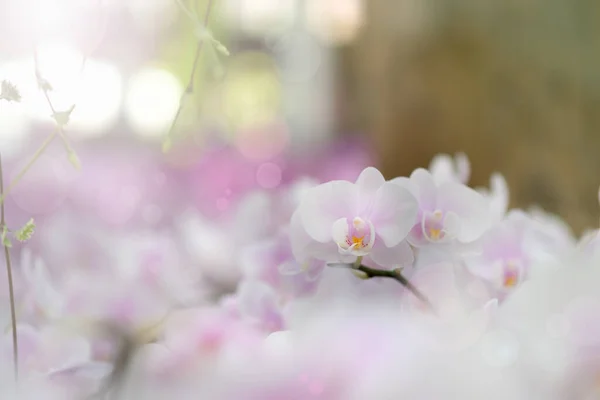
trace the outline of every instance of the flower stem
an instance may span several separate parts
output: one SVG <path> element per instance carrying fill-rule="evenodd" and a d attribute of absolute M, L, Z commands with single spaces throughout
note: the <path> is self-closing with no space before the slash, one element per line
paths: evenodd
<path fill-rule="evenodd" d="M 368 267 L 363 265 L 359 265 L 356 269 L 362 272 L 369 278 L 380 277 L 393 279 L 397 281 L 413 294 L 413 295 L 427 306 L 428 310 L 435 314 L 435 309 L 432 304 L 425 295 L 420 292 L 406 277 L 401 274 L 401 269 L 397 268 L 393 270 L 381 270 Z"/>
<path fill-rule="evenodd" d="M 12 268 L 10 256 L 9 247 L 3 242 L 9 288 L 9 292 L 12 328 L 13 352 L 13 361 L 15 381 L 18 381 L 18 346 L 17 335 L 16 318 L 12 272 Z M 6 225 L 5 218 L 5 206 L 3 200 L 0 204 L 0 226 L 3 230 Z M 1 154 L 0 157 L 0 195 L 2 196 L 2 200 L 4 199 L 3 176 Z"/>
<path fill-rule="evenodd" d="M 185 89 L 180 98 L 179 105 L 171 124 L 165 140 L 169 141 L 173 136 L 173 132 L 182 110 L 186 96 L 193 94 L 195 83 L 195 76 L 200 56 L 204 43 L 204 39 L 199 39 L 197 44 L 189 78 Z M 209 19 L 213 4 L 213 0 L 208 0 L 204 18 L 204 29 L 208 28 Z M 185 13 L 191 18 L 195 18 L 188 8 L 183 5 L 179 0 L 177 2 Z"/>
<path fill-rule="evenodd" d="M 4 201 L 6 197 L 10 192 L 28 171 L 39 158 L 53 140 L 57 134 L 57 130 L 54 130 L 44 141 L 29 161 L 10 183 L 7 188 L 6 191 L 0 190 L 0 204 L 4 205 Z"/>

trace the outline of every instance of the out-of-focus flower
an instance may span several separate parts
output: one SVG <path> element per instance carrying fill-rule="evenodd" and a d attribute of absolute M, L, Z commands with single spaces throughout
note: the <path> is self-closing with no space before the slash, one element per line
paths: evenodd
<path fill-rule="evenodd" d="M 376 169 L 368 167 L 346 181 L 329 181 L 328 173 L 352 174 L 359 163 L 332 152 L 330 159 L 302 170 L 297 162 L 269 161 L 282 172 L 277 186 L 257 188 L 252 162 L 211 159 L 199 181 L 214 173 L 213 164 L 223 167 L 203 200 L 203 185 L 192 188 L 198 197 L 185 199 L 187 179 L 156 165 L 153 157 L 134 159 L 138 168 L 126 168 L 123 155 L 106 171 L 101 163 L 93 163 L 80 188 L 69 189 L 70 200 L 51 217 L 40 215 L 37 232 L 27 243 L 14 242 L 12 252 L 22 251 L 13 263 L 18 325 L 20 397 L 14 394 L 8 284 L 1 280 L 3 338 L 0 356 L 0 397 L 31 399 L 87 398 L 104 384 L 113 368 L 121 368 L 118 397 L 150 400 L 208 398 L 217 400 L 396 399 L 420 400 L 432 398 L 546 400 L 586 400 L 600 394 L 600 299 L 597 288 L 600 277 L 600 243 L 597 229 L 577 240 L 563 220 L 539 210 L 508 210 L 508 190 L 502 175 L 492 175 L 490 187 L 474 190 L 466 186 L 470 171 L 465 155 L 436 157 L 428 170 L 418 169 L 409 177 L 386 181 Z M 119 325 L 135 344 L 125 363 L 115 341 L 96 336 L 97 322 Z M 164 216 L 159 224 L 135 217 L 137 210 L 148 205 L 160 203 Z M 368 279 L 348 264 L 357 262 L 374 269 L 399 268 Z M 98 203 L 98 179 L 111 181 L 119 196 L 107 190 Z M 410 291 L 395 273 L 399 270 L 415 289 Z M 222 212 L 212 213 L 199 200 L 214 204 Z M 81 211 L 99 212 L 108 207 L 99 219 Z M 30 216 L 17 214 L 17 219 L 24 223 Z M 108 179 L 119 170 L 119 180 Z"/>
<path fill-rule="evenodd" d="M 20 264 L 23 283 L 22 281 L 23 290 L 20 308 L 24 313 L 20 318 L 31 319 L 35 321 L 46 320 L 56 320 L 64 315 L 65 302 L 65 298 L 63 294 L 59 292 L 55 286 L 54 280 L 42 259 L 38 257 L 34 258 L 33 254 L 28 249 L 24 249 L 21 254 Z"/>
<path fill-rule="evenodd" d="M 424 246 L 430 244 L 448 244 L 454 241 L 461 243 L 469 243 L 479 239 L 492 223 L 492 216 L 489 203 L 483 196 L 465 185 L 449 181 L 437 185 L 430 171 L 420 168 L 411 173 L 410 178 L 396 178 L 392 182 L 411 191 L 418 200 L 419 206 L 417 222 L 412 229 L 408 238 L 409 242 L 415 246 Z"/>
<path fill-rule="evenodd" d="M 525 367 L 531 377 L 535 377 L 538 387 L 548 393 L 562 399 L 575 398 L 581 399 L 594 398 L 598 393 L 598 378 L 600 374 L 600 296 L 596 286 L 600 276 L 600 269 L 597 261 L 591 261 L 584 257 L 571 255 L 560 259 L 558 263 L 542 266 L 534 277 L 509 297 L 498 311 L 499 324 L 518 338 L 520 345 L 519 365 Z"/>
<path fill-rule="evenodd" d="M 274 198 L 263 191 L 256 191 L 248 194 L 224 217 L 215 221 L 193 211 L 189 211 L 181 215 L 176 223 L 186 248 L 197 264 L 199 269 L 204 277 L 212 282 L 222 290 L 232 291 L 242 276 L 240 266 L 242 253 L 246 246 L 252 245 L 266 239 L 277 232 L 279 227 L 276 212 L 274 212 Z"/>
<path fill-rule="evenodd" d="M 282 298 L 287 300 L 312 293 L 318 284 L 318 279 L 325 267 L 325 262 L 314 258 L 309 259 L 300 263 L 293 254 L 290 243 L 290 239 L 286 233 L 282 233 L 272 239 L 267 240 L 246 248 L 242 254 L 240 262 L 245 279 L 258 280 L 267 284 L 276 290 Z"/>
<path fill-rule="evenodd" d="M 530 268 L 533 263 L 545 261 L 552 261 L 551 256 L 557 259 L 569 249 L 568 242 L 558 243 L 547 225 L 532 218 L 524 212 L 513 210 L 508 214 L 507 218 L 495 226 L 482 237 L 482 253 L 476 256 L 467 257 L 465 261 L 472 272 L 490 282 L 499 295 L 503 296 L 509 291 L 513 290 L 528 278 Z"/>
<path fill-rule="evenodd" d="M 279 304 L 279 300 L 275 290 L 264 283 L 257 281 L 244 281 L 238 289 L 238 305 L 242 316 L 248 318 L 251 323 L 269 332 L 279 331 L 285 328 L 285 322 Z"/>
<path fill-rule="evenodd" d="M 109 364 L 92 360 L 90 343 L 84 338 L 72 332 L 54 325 L 47 325 L 39 330 L 30 325 L 18 325 L 17 330 L 19 349 L 19 363 L 22 381 L 34 384 L 35 380 L 44 379 L 61 388 L 63 392 L 72 395 L 89 395 L 101 384 L 101 380 L 109 373 L 111 368 Z M 3 336 L 2 357 L 7 363 L 12 361 L 12 331 Z"/>
<path fill-rule="evenodd" d="M 457 153 L 453 159 L 450 155 L 444 154 L 436 155 L 432 160 L 429 166 L 429 170 L 431 173 L 436 184 L 441 184 L 447 182 L 454 182 L 463 184 L 467 184 L 470 177 L 470 163 L 467 157 L 464 153 Z"/>
<path fill-rule="evenodd" d="M 504 177 L 504 176 L 498 173 L 493 173 L 490 179 L 490 188 L 477 188 L 478 191 L 489 200 L 491 212 L 494 216 L 493 221 L 498 222 L 502 220 L 507 212 L 509 203 L 509 193 L 508 186 Z"/>

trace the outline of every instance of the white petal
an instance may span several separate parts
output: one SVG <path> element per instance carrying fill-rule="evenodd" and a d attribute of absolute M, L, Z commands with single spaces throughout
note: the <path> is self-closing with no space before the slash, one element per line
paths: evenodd
<path fill-rule="evenodd" d="M 431 161 L 429 166 L 429 170 L 434 178 L 435 182 L 439 184 L 450 181 L 456 181 L 457 179 L 454 169 L 453 161 L 450 155 L 446 154 L 438 154 Z"/>
<path fill-rule="evenodd" d="M 460 236 L 461 222 L 460 217 L 455 213 L 450 211 L 445 214 L 443 223 L 443 227 L 444 233 L 452 238 L 456 238 Z"/>
<path fill-rule="evenodd" d="M 377 192 L 372 214 L 369 220 L 374 224 L 378 237 L 379 235 L 387 247 L 392 247 L 404 240 L 416 222 L 418 211 L 418 204 L 416 198 L 406 189 L 392 183 L 385 183 Z"/>
<path fill-rule="evenodd" d="M 501 282 L 503 275 L 503 264 L 502 260 L 488 260 L 482 257 L 470 257 L 464 260 L 465 265 L 470 272 L 474 275 L 478 277 L 482 278 L 488 281 L 496 283 Z"/>
<path fill-rule="evenodd" d="M 299 263 L 303 263 L 312 258 L 316 258 L 323 261 L 332 262 L 340 260 L 337 245 L 331 240 L 327 243 L 317 242 L 309 236 L 304 229 L 304 228 L 300 214 L 297 210 L 292 216 L 290 224 L 290 241 L 292 248 L 292 253 L 294 257 Z M 331 237 L 331 231 L 328 236 Z"/>
<path fill-rule="evenodd" d="M 402 187 L 410 191 L 413 196 L 418 199 L 419 197 L 419 189 L 417 185 L 408 178 L 406 177 L 398 177 L 391 180 L 390 183 L 392 183 Z"/>
<path fill-rule="evenodd" d="M 317 241 L 324 243 L 331 241 L 331 228 L 334 222 L 341 217 L 346 217 L 351 218 L 357 215 L 358 201 L 358 189 L 355 184 L 345 181 L 333 181 L 307 190 L 300 205 L 299 209 L 303 225 L 308 235 Z"/>
<path fill-rule="evenodd" d="M 470 164 L 467 156 L 463 153 L 458 153 L 453 157 L 447 154 L 440 154 L 435 156 L 430 164 L 429 169 L 436 183 L 439 184 L 447 182 L 453 182 L 466 184 L 468 182 L 470 175 Z"/>
<path fill-rule="evenodd" d="M 302 223 L 301 218 L 299 211 L 296 211 L 291 218 L 289 232 L 290 238 L 290 242 L 292 249 L 292 253 L 294 256 L 294 258 L 300 262 L 309 257 L 306 251 L 307 247 L 312 240 L 305 231 Z"/>
<path fill-rule="evenodd" d="M 379 170 L 373 167 L 366 167 L 361 173 L 357 179 L 356 184 L 360 194 L 360 201 L 359 208 L 362 210 L 368 209 L 371 205 L 373 201 L 373 198 L 380 187 L 385 183 L 385 179 Z"/>
<path fill-rule="evenodd" d="M 470 162 L 468 158 L 465 153 L 456 153 L 455 157 L 456 169 L 457 175 L 461 183 L 466 185 L 470 178 L 471 172 Z"/>
<path fill-rule="evenodd" d="M 451 211 L 460 217 L 461 221 L 460 235 L 456 238 L 462 242 L 470 242 L 475 240 L 482 236 L 490 227 L 492 222 L 492 215 L 489 203 L 481 194 L 470 188 L 464 185 L 452 183 L 447 183 L 439 187 L 437 203 L 439 208 L 447 212 Z"/>
<path fill-rule="evenodd" d="M 349 231 L 347 218 L 341 218 L 336 220 L 333 225 L 331 229 L 331 233 L 332 237 L 336 244 L 345 248 L 346 244 L 346 240 L 348 236 Z"/>
<path fill-rule="evenodd" d="M 302 268 L 302 264 L 294 260 L 289 260 L 279 265 L 278 266 L 278 270 L 282 275 L 291 276 L 297 275 L 303 272 Z"/>
<path fill-rule="evenodd" d="M 370 250 L 374 245 L 375 242 L 376 232 L 375 228 L 373 223 L 369 220 L 368 222 L 369 228 L 369 232 L 370 238 L 369 243 L 368 243 L 366 248 Z"/>
<path fill-rule="evenodd" d="M 422 168 L 418 168 L 410 175 L 410 180 L 418 189 L 419 193 L 417 197 L 421 209 L 427 209 L 431 210 L 435 207 L 437 195 L 437 190 L 433 177 L 430 172 Z"/>
<path fill-rule="evenodd" d="M 508 186 L 505 179 L 502 175 L 498 173 L 494 173 L 490 179 L 490 189 L 488 197 L 491 204 L 491 212 L 495 215 L 497 220 L 499 220 L 504 217 L 508 209 L 509 199 L 509 193 Z"/>
<path fill-rule="evenodd" d="M 311 238 L 306 232 L 303 225 L 299 211 L 296 211 L 292 216 L 289 230 L 292 253 L 295 259 L 300 263 L 305 262 L 311 258 L 317 258 L 326 261 L 336 261 L 338 257 L 337 245 L 331 241 L 328 243 L 324 243 L 318 242 Z M 331 239 L 331 227 L 329 227 L 329 236 Z"/>
<path fill-rule="evenodd" d="M 361 190 L 365 190 L 375 192 L 379 187 L 385 183 L 385 179 L 381 173 L 377 168 L 371 167 L 366 167 L 361 173 L 357 179 L 356 183 Z"/>

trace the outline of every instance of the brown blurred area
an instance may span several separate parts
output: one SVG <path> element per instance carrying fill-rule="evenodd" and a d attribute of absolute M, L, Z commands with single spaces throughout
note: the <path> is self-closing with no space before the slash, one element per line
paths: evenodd
<path fill-rule="evenodd" d="M 345 109 L 343 125 L 363 128 L 371 134 L 381 159 L 381 167 L 387 176 L 407 175 L 417 166 L 427 166 L 435 153 L 465 151 L 472 163 L 472 185 L 487 185 L 491 173 L 497 171 L 505 174 L 511 190 L 511 206 L 525 207 L 535 203 L 566 219 L 577 232 L 596 225 L 599 212 L 597 194 L 600 178 L 600 2 L 594 0 L 367 0 L 367 22 L 357 42 L 341 51 L 343 69 Z"/>

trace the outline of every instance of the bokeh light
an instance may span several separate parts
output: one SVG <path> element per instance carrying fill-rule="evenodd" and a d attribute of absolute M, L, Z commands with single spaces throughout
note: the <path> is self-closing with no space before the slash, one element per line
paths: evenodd
<path fill-rule="evenodd" d="M 54 108 L 58 112 L 66 111 L 75 105 L 68 125 L 73 128 L 70 134 L 82 137 L 93 137 L 106 133 L 116 121 L 120 113 L 122 92 L 122 76 L 116 67 L 108 63 L 85 57 L 82 53 L 65 43 L 50 43 L 39 47 L 37 55 L 40 75 L 51 85 L 52 89 L 48 94 Z M 50 107 L 41 90 L 37 90 L 36 94 L 30 92 L 32 97 L 27 102 L 34 118 L 43 121 L 50 121 L 52 113 Z M 35 65 L 27 61 L 31 68 L 30 83 L 35 81 Z M 31 88 L 31 84 L 26 85 Z"/>
<path fill-rule="evenodd" d="M 108 131 L 116 121 L 120 113 L 121 108 L 122 90 L 122 77 L 117 68 L 109 64 L 91 59 L 86 62 L 84 70 L 82 72 L 82 78 L 78 96 L 76 106 L 72 114 L 72 121 L 69 123 L 80 136 L 96 136 Z"/>
<path fill-rule="evenodd" d="M 171 23 L 176 15 L 177 8 L 173 6 L 175 2 L 172 0 L 128 0 L 125 5 L 133 19 L 135 26 L 141 31 L 145 33 L 156 33 L 157 30 L 163 29 Z"/>
<path fill-rule="evenodd" d="M 280 167 L 276 164 L 272 163 L 264 163 L 257 168 L 256 179 L 258 184 L 262 187 L 266 189 L 270 189 L 275 188 L 280 184 L 282 177 L 282 171 Z"/>
<path fill-rule="evenodd" d="M 184 88 L 177 78 L 166 70 L 148 67 L 139 72 L 129 80 L 125 103 L 125 111 L 128 122 L 135 133 L 144 138 L 158 138 L 165 135 L 178 108 L 181 94 Z"/>
<path fill-rule="evenodd" d="M 37 68 L 42 78 L 46 80 L 50 85 L 52 89 L 49 94 L 54 108 L 58 112 L 68 110 L 77 100 L 78 89 L 82 80 L 82 76 L 84 57 L 83 53 L 68 43 L 64 42 L 51 42 L 40 44 L 37 48 Z M 31 107 L 33 113 L 33 117 L 43 121 L 51 121 L 52 117 L 52 113 L 46 100 L 40 90 L 38 95 L 32 98 Z M 31 74 L 30 79 L 35 85 L 35 71 L 36 65 L 34 62 L 29 70 Z M 75 117 L 74 111 L 71 117 Z M 33 62 L 28 60 L 29 63 Z"/>
<path fill-rule="evenodd" d="M 306 0 L 306 8 L 307 24 L 310 31 L 326 43 L 338 45 L 345 44 L 353 41 L 357 36 L 364 22 L 364 7 L 363 0 Z"/>
<path fill-rule="evenodd" d="M 240 152 L 249 160 L 262 161 L 271 159 L 281 154 L 285 149 L 289 142 L 289 134 L 286 125 L 282 122 L 278 121 L 274 121 L 269 124 L 258 125 L 252 128 L 240 130 L 235 141 L 236 146 Z"/>
<path fill-rule="evenodd" d="M 278 117 L 281 104 L 281 86 L 272 61 L 265 53 L 257 52 L 248 52 L 237 56 L 230 62 L 228 74 L 223 84 L 223 95 L 225 118 L 233 131 L 267 124 Z"/>
<path fill-rule="evenodd" d="M 291 28 L 295 21 L 297 14 L 297 0 L 226 0 L 224 6 L 224 13 L 232 29 L 238 29 L 249 35 L 277 35 Z"/>

